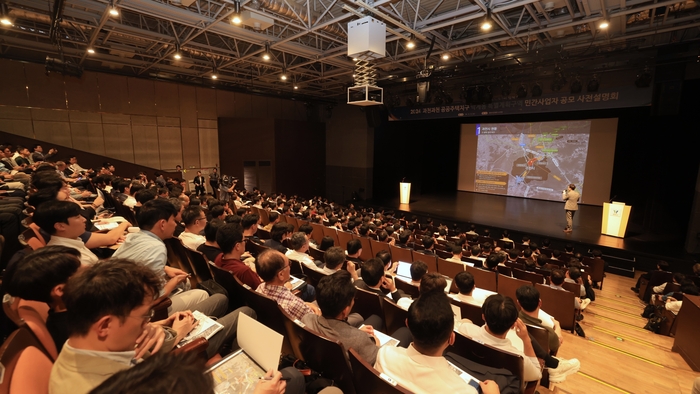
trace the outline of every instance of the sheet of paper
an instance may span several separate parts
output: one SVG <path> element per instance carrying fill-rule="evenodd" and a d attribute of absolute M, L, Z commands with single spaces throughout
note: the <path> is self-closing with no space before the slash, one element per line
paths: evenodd
<path fill-rule="evenodd" d="M 388 345 L 389 346 L 396 346 L 400 343 L 399 342 L 398 340 L 394 338 L 375 329 L 374 332 L 374 336 L 379 340 L 380 344 L 380 346 Z M 364 323 L 363 325 L 358 328 L 360 328 L 364 327 Z"/>
<path fill-rule="evenodd" d="M 283 340 L 283 336 L 259 322 L 248 316 L 241 313 L 238 319 L 237 340 L 240 347 L 265 370 L 277 369 L 279 361 Z"/>

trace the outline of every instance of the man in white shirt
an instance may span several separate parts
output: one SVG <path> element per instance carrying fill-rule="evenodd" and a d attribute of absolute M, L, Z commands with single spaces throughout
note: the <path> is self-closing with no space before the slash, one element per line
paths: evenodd
<path fill-rule="evenodd" d="M 201 234 L 205 227 L 206 227 L 207 221 L 206 215 L 200 206 L 187 207 L 181 214 L 182 220 L 185 226 L 184 230 L 178 237 L 186 247 L 192 250 L 196 250 L 201 245 L 206 242 L 206 238 Z"/>
<path fill-rule="evenodd" d="M 333 246 L 329 248 L 324 254 L 325 265 L 322 270 L 323 274 L 330 275 L 342 269 L 343 264 L 346 260 L 345 256 L 345 252 L 342 248 Z M 350 263 L 348 266 L 347 270 L 351 275 L 353 281 L 360 279 L 356 269 L 354 264 Z"/>
<path fill-rule="evenodd" d="M 511 298 L 496 294 L 487 298 L 483 306 L 483 316 L 486 323 L 482 328 L 467 321 L 459 324 L 458 331 L 464 335 L 488 345 L 493 346 L 501 350 L 522 356 L 524 360 L 524 374 L 523 379 L 527 382 L 539 380 L 542 376 L 538 359 L 536 355 L 525 324 L 518 317 L 518 311 L 514 301 Z M 515 335 L 507 335 L 514 327 Z"/>
<path fill-rule="evenodd" d="M 462 379 L 443 356 L 444 350 L 454 342 L 454 320 L 448 297 L 442 292 L 435 291 L 427 293 L 413 302 L 408 312 L 407 325 L 413 337 L 413 342 L 407 349 L 399 347 L 385 346 L 379 349 L 374 367 L 381 373 L 386 374 L 405 388 L 417 394 L 450 393 L 461 393 L 476 394 L 477 390 Z M 488 380 L 480 383 L 481 389 L 484 394 L 491 394 L 501 392 L 495 382 Z"/>
<path fill-rule="evenodd" d="M 33 222 L 52 237 L 46 246 L 64 246 L 74 248 L 80 252 L 80 260 L 83 265 L 92 265 L 98 262 L 98 257 L 86 247 L 83 241 L 80 237 L 85 231 L 85 227 L 86 219 L 80 214 L 81 208 L 75 202 L 54 200 L 48 201 L 38 206 L 33 216 Z M 130 225 L 126 220 L 119 225 L 123 231 Z"/>
<path fill-rule="evenodd" d="M 481 307 L 487 297 L 496 293 L 488 290 L 477 288 L 475 286 L 475 281 L 473 275 L 469 272 L 465 271 L 457 274 L 454 279 L 455 284 L 459 290 L 459 294 L 452 294 L 451 297 L 458 301 L 467 303 Z"/>
<path fill-rule="evenodd" d="M 323 272 L 322 268 L 306 253 L 309 247 L 309 242 L 304 232 L 295 232 L 290 239 L 290 243 L 292 248 L 285 253 L 289 259 L 298 261 L 303 264 L 305 268 L 320 272 Z"/>

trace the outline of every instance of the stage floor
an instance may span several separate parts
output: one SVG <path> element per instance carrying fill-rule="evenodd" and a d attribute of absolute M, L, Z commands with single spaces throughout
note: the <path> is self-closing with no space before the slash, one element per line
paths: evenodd
<path fill-rule="evenodd" d="M 468 192 L 456 192 L 447 194 L 414 196 L 409 204 L 400 204 L 398 199 L 383 202 L 375 201 L 378 205 L 433 218 L 437 223 L 440 219 L 451 222 L 462 222 L 476 224 L 478 228 L 504 228 L 538 238 L 548 238 L 557 243 L 564 243 L 568 242 L 593 245 L 661 258 L 670 257 L 683 260 L 688 258 L 683 248 L 684 237 L 676 235 L 656 235 L 646 234 L 634 228 L 632 224 L 628 227 L 627 235 L 624 239 L 601 234 L 602 216 L 602 206 L 580 205 L 574 219 L 573 233 L 567 235 L 563 232 L 566 222 L 565 218 L 564 203 Z"/>

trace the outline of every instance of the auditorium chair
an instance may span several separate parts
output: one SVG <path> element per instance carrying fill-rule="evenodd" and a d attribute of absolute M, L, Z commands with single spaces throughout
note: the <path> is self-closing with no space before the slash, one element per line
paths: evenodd
<path fill-rule="evenodd" d="M 431 255 L 423 253 L 413 250 L 412 252 L 413 262 L 418 261 L 425 262 L 428 268 L 428 272 L 438 272 L 437 265 L 437 255 Z"/>
<path fill-rule="evenodd" d="M 6 294 L 3 300 L 3 310 L 10 321 L 19 328 L 26 328 L 34 337 L 40 345 L 40 349 L 53 361 L 57 358 L 58 354 L 56 345 L 46 325 L 49 308 L 48 304 L 40 302 L 23 300 L 17 297 L 12 297 Z"/>
<path fill-rule="evenodd" d="M 452 253 L 448 251 L 444 250 L 441 250 L 436 248 L 435 251 L 435 252 L 439 259 L 440 258 L 447 259 L 452 257 Z"/>
<path fill-rule="evenodd" d="M 497 281 L 496 277 L 497 273 L 492 271 L 489 271 L 477 268 L 471 267 L 467 265 L 464 267 L 466 271 L 470 272 L 473 276 L 476 284 L 476 287 L 490 291 L 497 292 Z"/>
<path fill-rule="evenodd" d="M 462 260 L 473 265 L 474 268 L 479 268 L 483 267 L 483 263 L 482 260 L 471 257 L 464 257 L 463 255 Z"/>
<path fill-rule="evenodd" d="M 255 311 L 257 315 L 257 320 L 261 323 L 277 332 L 283 336 L 282 354 L 294 354 L 290 341 L 287 335 L 287 330 L 284 324 L 284 319 L 282 310 L 278 307 L 278 303 L 274 300 L 252 289 L 248 285 L 243 285 L 246 291 L 245 296 L 247 305 Z"/>
<path fill-rule="evenodd" d="M 265 209 L 258 209 L 258 213 L 261 221 L 262 226 L 266 226 L 270 222 L 269 217 L 269 212 Z M 280 217 L 282 216 L 284 215 L 280 215 Z"/>
<path fill-rule="evenodd" d="M 598 283 L 599 289 L 603 289 L 603 283 L 605 276 L 604 269 L 605 271 L 605 264 L 604 260 L 595 258 L 584 257 L 582 263 L 586 265 L 590 266 L 590 271 L 588 271 L 591 280 Z"/>
<path fill-rule="evenodd" d="M 503 265 L 499 265 L 495 268 L 497 268 L 497 271 L 500 275 L 510 277 L 512 276 L 512 271 L 510 267 Z"/>
<path fill-rule="evenodd" d="M 310 244 L 307 252 L 312 259 L 317 260 L 323 262 L 325 262 L 325 252 L 320 250 L 315 247 L 311 245 Z"/>
<path fill-rule="evenodd" d="M 44 394 L 48 393 L 50 375 L 53 363 L 49 356 L 42 349 L 41 345 L 26 327 L 20 327 L 8 336 L 0 349 L 0 364 L 3 368 L 2 380 L 0 378 L 0 394 L 22 394 L 26 393 L 39 394 Z"/>
<path fill-rule="evenodd" d="M 259 227 L 257 228 L 256 234 L 259 239 L 263 241 L 271 238 L 270 231 L 263 229 L 265 228 Z"/>
<path fill-rule="evenodd" d="M 311 237 L 316 243 L 320 245 L 324 236 L 323 234 L 323 230 L 324 226 L 321 224 L 315 223 L 311 223 L 312 229 L 312 233 Z"/>
<path fill-rule="evenodd" d="M 653 287 L 658 286 L 664 283 L 672 282 L 673 276 L 672 272 L 664 271 L 651 271 L 649 281 L 642 280 L 640 286 L 638 295 L 641 300 L 647 303 L 649 303 L 651 296 L 653 292 Z"/>
<path fill-rule="evenodd" d="M 381 251 L 385 250 L 390 252 L 390 247 L 388 243 L 379 241 L 374 239 L 370 239 L 370 243 L 371 247 L 372 255 L 375 256 Z M 393 259 L 392 257 L 392 261 L 394 261 Z"/>
<path fill-rule="evenodd" d="M 348 350 L 349 361 L 352 368 L 353 379 L 357 392 L 362 393 L 389 394 L 411 394 L 412 392 L 404 388 L 391 378 L 384 374 L 380 374 L 377 370 L 360 356 L 353 348 Z"/>
<path fill-rule="evenodd" d="M 355 296 L 355 302 L 351 312 L 360 314 L 365 319 L 369 318 L 372 314 L 381 317 L 384 315 L 382 308 L 380 296 L 378 294 L 357 288 Z M 384 331 L 384 327 L 376 327 L 380 331 Z"/>
<path fill-rule="evenodd" d="M 523 286 L 531 285 L 531 282 L 519 279 L 513 278 L 509 276 L 499 275 L 498 279 L 497 288 L 498 293 L 504 296 L 510 297 L 513 301 L 517 301 L 516 293 L 517 289 Z"/>
<path fill-rule="evenodd" d="M 360 240 L 362 247 L 360 258 L 364 261 L 366 261 L 374 257 L 371 246 L 370 242 L 370 238 L 366 237 L 360 236 L 353 234 L 351 238 Z"/>
<path fill-rule="evenodd" d="M 328 276 L 324 273 L 310 268 L 304 267 L 303 266 L 303 271 L 306 278 L 307 283 L 311 284 L 312 286 L 316 287 L 319 282 L 323 277 Z"/>
<path fill-rule="evenodd" d="M 283 323 L 286 330 L 286 336 L 288 339 L 294 356 L 298 359 L 304 361 L 304 356 L 301 350 L 301 344 L 307 336 L 308 331 L 304 328 L 305 324 L 298 320 L 293 318 L 278 306 L 283 317 Z"/>
<path fill-rule="evenodd" d="M 323 233 L 324 237 L 329 236 L 334 239 L 334 246 L 338 246 L 343 248 L 344 249 L 345 249 L 347 245 L 341 245 L 340 243 L 337 229 L 329 227 L 324 226 L 323 229 Z"/>
<path fill-rule="evenodd" d="M 457 263 L 450 261 L 448 261 L 442 258 L 438 258 L 437 263 L 437 270 L 440 274 L 445 275 L 453 279 L 454 279 L 457 274 L 465 270 L 465 265 L 461 263 Z"/>
<path fill-rule="evenodd" d="M 302 265 L 299 261 L 291 259 L 289 259 L 290 267 L 290 274 L 294 276 L 299 277 L 304 275 L 304 271 L 302 267 Z"/>
<path fill-rule="evenodd" d="M 556 353 L 552 353 L 549 347 L 549 335 L 546 329 L 536 326 L 530 325 L 526 325 L 528 332 L 533 339 L 540 345 L 543 350 L 549 354 L 556 356 Z M 549 382 L 548 369 L 544 368 L 542 372 L 542 377 L 540 381 L 540 385 L 549 388 Z"/>
<path fill-rule="evenodd" d="M 191 275 L 189 279 L 192 288 L 197 288 L 198 280 L 196 273 L 192 267 L 186 248 L 179 238 L 172 237 L 164 240 L 166 248 L 168 265 L 174 268 L 180 269 Z"/>
<path fill-rule="evenodd" d="M 209 265 L 215 281 L 227 291 L 229 300 L 229 309 L 234 310 L 242 306 L 246 305 L 246 290 L 243 285 L 233 273 L 217 266 L 211 261 Z"/>
<path fill-rule="evenodd" d="M 560 323 L 562 330 L 570 330 L 573 334 L 575 327 L 575 310 L 574 301 L 575 295 L 570 291 L 555 289 L 545 285 L 537 284 L 535 286 L 540 293 L 540 298 L 542 301 L 542 309 L 545 310 Z"/>
<path fill-rule="evenodd" d="M 187 254 L 191 265 L 195 272 L 197 279 L 200 283 L 204 281 L 209 280 L 213 278 L 212 274 L 210 270 L 207 258 L 201 252 L 192 250 L 188 248 L 185 248 Z"/>
<path fill-rule="evenodd" d="M 459 301 L 450 297 L 450 301 L 452 305 L 459 307 L 461 311 L 461 315 L 462 319 L 468 319 L 474 324 L 479 326 L 483 326 L 484 322 L 482 315 L 482 307 Z"/>
<path fill-rule="evenodd" d="M 356 392 L 353 380 L 353 375 L 347 360 L 345 350 L 340 341 L 328 339 L 305 327 L 306 333 L 300 345 L 301 352 L 306 363 L 309 367 L 318 372 L 324 377 L 333 380 L 335 385 L 345 394 L 355 394 Z"/>
<path fill-rule="evenodd" d="M 246 240 L 245 243 L 246 248 L 244 249 L 248 252 L 254 257 L 255 257 L 265 250 L 269 249 L 266 245 L 259 244 L 250 240 Z"/>
<path fill-rule="evenodd" d="M 419 287 L 410 283 L 406 281 L 395 277 L 394 280 L 397 289 L 400 290 L 407 295 L 411 296 L 413 298 L 417 298 L 420 294 Z"/>
<path fill-rule="evenodd" d="M 380 301 L 383 311 L 383 319 L 386 330 L 386 334 L 390 335 L 402 327 L 406 327 L 406 320 L 408 317 L 408 312 L 396 304 L 391 300 L 385 298 Z M 362 317 L 366 318 L 369 316 L 364 316 Z"/>
<path fill-rule="evenodd" d="M 389 249 L 392 257 L 392 262 L 397 262 L 401 261 L 411 263 L 414 261 L 412 256 L 411 249 L 405 248 L 389 245 Z"/>
<path fill-rule="evenodd" d="M 545 284 L 545 279 L 543 275 L 533 272 L 531 272 L 515 268 L 513 268 L 512 271 L 513 277 L 531 282 L 533 285 L 538 284 Z"/>
<path fill-rule="evenodd" d="M 337 231 L 337 235 L 339 242 L 339 246 L 344 249 L 347 250 L 347 243 L 351 240 L 353 239 L 353 234 L 349 232 L 343 231 Z"/>

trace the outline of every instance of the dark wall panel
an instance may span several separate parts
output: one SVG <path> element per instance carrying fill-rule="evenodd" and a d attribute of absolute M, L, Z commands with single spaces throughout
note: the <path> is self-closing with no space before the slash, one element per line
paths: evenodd
<path fill-rule="evenodd" d="M 67 103 L 67 108 L 71 110 L 81 111 L 96 112 L 100 111 L 100 105 L 97 74 L 95 73 L 84 73 L 80 79 L 76 78 L 72 78 L 65 84 L 65 88 Z"/>
<path fill-rule="evenodd" d="M 287 194 L 297 194 L 307 197 L 325 194 L 325 165 L 326 161 L 325 152 L 325 126 L 321 123 L 311 123 L 299 121 L 277 120 L 275 124 L 275 160 L 277 164 L 275 172 L 276 186 L 277 191 Z"/>

